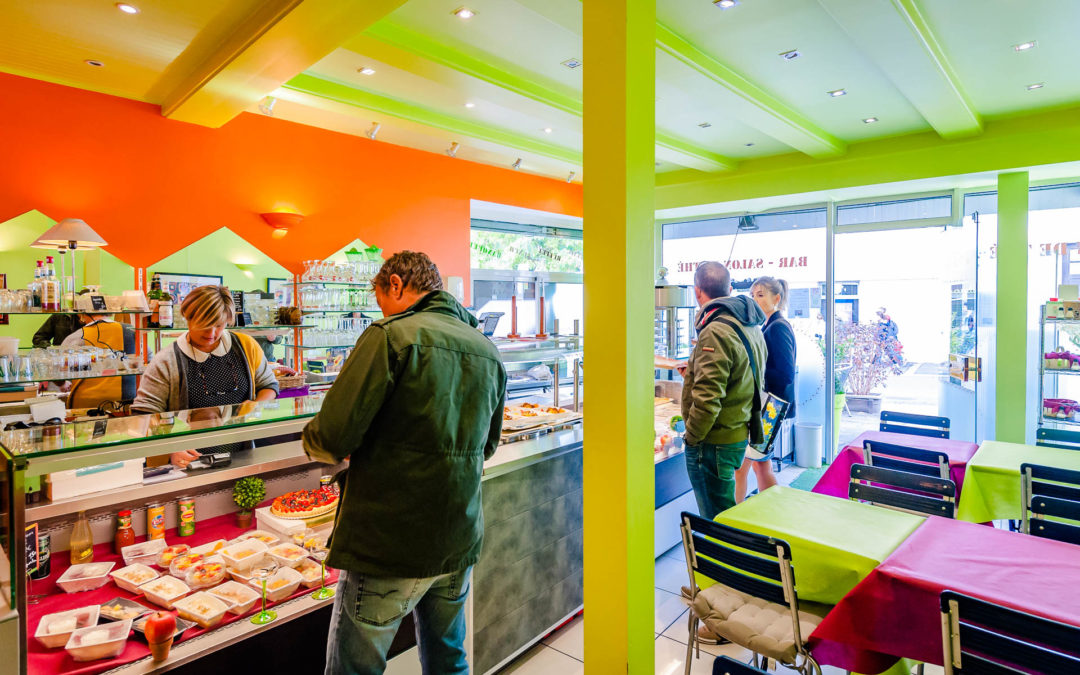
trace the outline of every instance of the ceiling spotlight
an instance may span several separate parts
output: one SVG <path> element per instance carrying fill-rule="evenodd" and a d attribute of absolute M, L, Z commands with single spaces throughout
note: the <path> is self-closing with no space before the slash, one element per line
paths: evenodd
<path fill-rule="evenodd" d="M 543 129 L 543 131 L 544 133 L 549 134 L 553 133 L 553 128 L 549 127 L 547 127 Z"/>
<path fill-rule="evenodd" d="M 93 67 L 102 67 L 106 64 L 99 60 L 87 59 L 89 60 L 85 60 L 85 63 Z"/>
<path fill-rule="evenodd" d="M 718 7 L 721 9 L 729 9 L 734 7 L 738 5 L 738 0 L 714 0 L 714 6 Z"/>
<path fill-rule="evenodd" d="M 474 108 L 476 104 L 472 102 L 467 102 L 463 105 L 465 105 L 465 107 L 470 109 Z"/>
<path fill-rule="evenodd" d="M 1016 52 L 1020 52 L 1027 51 L 1036 47 L 1037 43 L 1035 40 L 1030 41 L 1014 45 L 1013 47 Z"/>
<path fill-rule="evenodd" d="M 570 69 L 575 69 L 581 67 L 582 63 L 581 59 L 575 58 L 571 58 L 560 63 Z"/>
<path fill-rule="evenodd" d="M 362 67 L 357 70 L 361 74 L 369 76 L 375 74 L 376 71 L 370 67 Z"/>
<path fill-rule="evenodd" d="M 698 124 L 699 127 L 704 129 L 712 126 L 711 123 L 707 122 L 703 122 Z"/>
<path fill-rule="evenodd" d="M 827 92 L 830 97 L 838 97 L 845 96 L 847 93 L 845 89 L 839 89 L 835 90 Z"/>
<path fill-rule="evenodd" d="M 515 162 L 512 164 L 512 168 L 515 170 L 521 169 L 520 168 L 522 164 L 522 160 L 521 158 L 517 158 Z"/>
<path fill-rule="evenodd" d="M 452 142 L 450 146 L 446 151 L 447 155 L 452 158 L 455 158 L 457 153 L 460 146 L 459 142 Z"/>
<path fill-rule="evenodd" d="M 1034 83 L 1029 85 L 1025 88 L 1029 91 L 1040 89 L 1044 87 L 1044 83 L 1039 82 L 1041 83 Z"/>
<path fill-rule="evenodd" d="M 268 116 L 273 116 L 274 112 L 273 111 L 277 101 L 276 97 L 266 96 L 260 102 L 258 106 L 259 111 Z"/>
<path fill-rule="evenodd" d="M 870 124 L 875 123 L 879 121 L 879 119 L 875 117 L 869 117 L 862 120 L 866 124 Z"/>
<path fill-rule="evenodd" d="M 571 183 L 573 180 L 576 174 L 574 171 L 570 171 L 568 176 L 567 179 L 567 183 Z"/>
<path fill-rule="evenodd" d="M 451 13 L 461 19 L 469 19 L 475 16 L 476 13 L 472 10 L 466 7 L 462 6 Z"/>
<path fill-rule="evenodd" d="M 139 9 L 131 4 L 125 3 L 116 3 L 116 7 L 122 12 L 131 15 L 139 13 Z"/>
<path fill-rule="evenodd" d="M 370 130 L 365 132 L 367 137 L 372 140 L 376 140 L 376 137 L 381 127 L 381 124 L 377 122 L 374 122 Z"/>
<path fill-rule="evenodd" d="M 786 51 L 779 54 L 780 57 L 787 61 L 791 61 L 800 57 L 801 53 L 797 50 L 793 49 L 793 50 Z"/>
<path fill-rule="evenodd" d="M 752 147 L 756 144 L 753 142 L 744 143 L 745 147 Z"/>

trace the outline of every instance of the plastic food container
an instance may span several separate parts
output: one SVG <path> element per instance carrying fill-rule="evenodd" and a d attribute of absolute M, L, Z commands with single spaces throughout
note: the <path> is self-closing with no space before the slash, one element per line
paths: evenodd
<path fill-rule="evenodd" d="M 166 547 L 162 549 L 156 562 L 157 566 L 163 568 L 169 568 L 174 559 L 178 556 L 189 553 L 190 547 L 184 544 L 179 544 Z"/>
<path fill-rule="evenodd" d="M 245 533 L 237 537 L 236 541 L 243 541 L 249 539 L 256 539 L 262 542 L 268 546 L 272 546 L 280 541 L 280 537 L 274 533 L 266 530 L 257 529 Z"/>
<path fill-rule="evenodd" d="M 227 574 L 234 580 L 245 585 L 253 578 L 250 570 L 241 571 L 230 567 L 226 567 Z"/>
<path fill-rule="evenodd" d="M 290 543 L 282 543 L 268 549 L 268 555 L 282 566 L 296 568 L 307 555 L 305 549 Z"/>
<path fill-rule="evenodd" d="M 278 570 L 272 575 L 266 579 L 266 587 L 267 601 L 276 602 L 289 596 L 297 590 L 303 578 L 295 569 L 286 567 Z M 249 582 L 249 586 L 261 591 L 262 585 L 262 579 L 252 578 Z"/>
<path fill-rule="evenodd" d="M 174 639 L 180 636 L 186 630 L 196 624 L 195 623 L 176 616 L 176 631 L 173 635 Z M 139 633 L 145 640 L 145 623 L 149 617 L 143 616 L 133 621 L 132 625 L 132 629 Z"/>
<path fill-rule="evenodd" d="M 125 565 L 131 565 L 136 563 L 140 563 L 146 565 L 155 565 L 162 550 L 166 547 L 166 543 L 164 539 L 154 539 L 129 546 L 121 548 L 121 554 L 124 560 Z"/>
<path fill-rule="evenodd" d="M 181 580 L 185 579 L 187 573 L 194 565 L 204 562 L 207 557 L 203 555 L 190 552 L 176 556 L 169 565 L 169 573 L 173 576 Z"/>
<path fill-rule="evenodd" d="M 34 636 L 45 648 L 56 648 L 63 647 L 75 630 L 97 625 L 100 609 L 97 604 L 76 609 L 46 615 L 41 618 Z"/>
<path fill-rule="evenodd" d="M 265 543 L 257 539 L 247 539 L 226 547 L 219 552 L 222 557 L 229 567 L 242 572 L 249 570 L 256 564 L 261 562 L 268 548 Z"/>
<path fill-rule="evenodd" d="M 137 594 L 139 593 L 138 586 L 143 584 L 160 576 L 158 572 L 145 564 L 139 563 L 134 563 L 118 570 L 111 572 L 111 576 L 118 587 L 126 591 Z"/>
<path fill-rule="evenodd" d="M 254 590 L 245 583 L 240 583 L 236 581 L 228 581 L 206 592 L 220 599 L 229 606 L 228 612 L 235 615 L 241 615 L 251 610 L 260 597 L 260 592 Z"/>
<path fill-rule="evenodd" d="M 217 553 L 228 544 L 224 539 L 219 539 L 190 549 L 189 553 L 200 554 L 207 556 Z"/>
<path fill-rule="evenodd" d="M 176 601 L 174 605 L 181 617 L 193 621 L 203 628 L 209 628 L 219 623 L 230 607 L 222 599 L 208 593 L 200 591 Z"/>
<path fill-rule="evenodd" d="M 172 609 L 175 601 L 189 593 L 190 589 L 184 582 L 170 576 L 163 576 L 144 584 L 138 588 L 145 596 L 147 600 L 167 609 Z"/>
<path fill-rule="evenodd" d="M 57 585 L 67 593 L 71 593 L 91 590 L 99 588 L 109 582 L 109 573 L 115 565 L 114 561 L 113 562 L 91 563 L 77 564 L 69 567 L 57 581 Z"/>
<path fill-rule="evenodd" d="M 225 564 L 215 555 L 216 560 L 207 560 L 194 565 L 186 572 L 185 582 L 190 588 L 195 589 L 207 588 L 218 584 L 225 580 L 227 574 Z"/>
<path fill-rule="evenodd" d="M 322 576 L 321 565 L 310 558 L 304 558 L 295 569 L 303 578 L 302 584 L 308 588 L 313 588 L 320 585 L 322 581 Z"/>
<path fill-rule="evenodd" d="M 115 657 L 123 652 L 133 622 L 129 619 L 124 621 L 78 629 L 72 633 L 65 646 L 66 651 L 75 661 L 80 662 Z"/>
<path fill-rule="evenodd" d="M 126 598 L 116 597 L 111 600 L 101 604 L 100 609 L 99 617 L 105 619 L 113 621 L 120 621 L 128 619 L 133 620 L 146 613 L 154 611 L 146 606 Z"/>

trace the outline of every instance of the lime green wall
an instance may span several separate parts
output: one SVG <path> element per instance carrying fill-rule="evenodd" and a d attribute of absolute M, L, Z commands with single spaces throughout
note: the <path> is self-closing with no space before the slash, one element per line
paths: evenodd
<path fill-rule="evenodd" d="M 150 266 L 147 275 L 148 280 L 156 272 L 220 275 L 223 279 L 223 283 L 232 290 L 255 291 L 265 291 L 267 277 L 291 279 L 291 274 L 283 267 L 227 228 L 222 228 Z M 247 272 L 237 267 L 237 262 L 252 265 Z"/>
<path fill-rule="evenodd" d="M 998 216 L 997 275 L 995 369 L 995 440 L 1008 442 L 1025 443 L 1026 399 L 1027 312 L 1029 176 L 1027 172 L 1000 174 L 998 181 Z"/>

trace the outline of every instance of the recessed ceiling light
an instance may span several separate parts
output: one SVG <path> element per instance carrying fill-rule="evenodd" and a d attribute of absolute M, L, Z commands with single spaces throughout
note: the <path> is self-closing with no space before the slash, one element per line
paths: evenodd
<path fill-rule="evenodd" d="M 97 60 L 89 59 L 84 61 L 86 64 L 95 67 L 102 67 L 105 65 L 103 61 Z"/>
<path fill-rule="evenodd" d="M 845 96 L 847 93 L 845 89 L 839 89 L 835 90 L 827 92 L 830 97 L 838 97 Z"/>
<path fill-rule="evenodd" d="M 581 59 L 571 58 L 560 63 L 569 69 L 575 69 L 581 67 L 582 63 Z"/>
<path fill-rule="evenodd" d="M 139 9 L 131 4 L 125 3 L 117 3 L 116 6 L 119 10 L 127 14 L 135 14 L 139 13 Z"/>
<path fill-rule="evenodd" d="M 475 16 L 476 12 L 464 6 L 462 6 L 451 13 L 461 19 L 469 19 Z"/>
<path fill-rule="evenodd" d="M 553 128 L 549 127 L 547 127 L 543 129 L 544 133 L 550 134 L 553 133 Z"/>
<path fill-rule="evenodd" d="M 703 122 L 698 125 L 698 126 L 703 129 L 708 128 L 712 126 L 711 123 L 707 122 Z"/>
<path fill-rule="evenodd" d="M 1014 45 L 1013 47 L 1016 52 L 1021 52 L 1029 50 L 1037 46 L 1037 42 L 1034 40 Z"/>
<path fill-rule="evenodd" d="M 714 6 L 718 7 L 721 9 L 729 9 L 734 7 L 738 5 L 738 0 L 714 0 Z"/>
<path fill-rule="evenodd" d="M 1040 89 L 1044 87 L 1044 83 L 1039 82 L 1041 83 L 1034 83 L 1029 85 L 1025 88 L 1029 91 Z"/>
<path fill-rule="evenodd" d="M 521 158 L 517 158 L 515 162 L 511 165 L 514 170 L 519 170 L 522 164 L 522 160 Z"/>
<path fill-rule="evenodd" d="M 866 124 L 870 124 L 875 123 L 879 121 L 879 119 L 875 117 L 869 117 L 862 120 Z"/>
<path fill-rule="evenodd" d="M 375 74 L 376 71 L 370 67 L 362 67 L 357 70 L 361 74 L 369 76 Z"/>
<path fill-rule="evenodd" d="M 745 147 L 752 147 L 756 144 L 753 142 L 747 142 L 749 143 L 745 143 Z"/>
<path fill-rule="evenodd" d="M 797 50 L 793 49 L 779 54 L 780 57 L 787 61 L 791 61 L 800 57 L 801 53 Z"/>
<path fill-rule="evenodd" d="M 476 104 L 472 102 L 467 102 L 463 105 L 465 105 L 465 107 L 470 109 L 475 107 Z"/>

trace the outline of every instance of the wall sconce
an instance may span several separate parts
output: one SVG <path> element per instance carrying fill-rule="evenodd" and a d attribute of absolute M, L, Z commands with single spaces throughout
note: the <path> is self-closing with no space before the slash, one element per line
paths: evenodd
<path fill-rule="evenodd" d="M 287 234 L 290 228 L 298 226 L 304 221 L 304 214 L 283 212 L 261 213 L 260 215 L 263 220 L 274 229 L 272 236 L 274 238 L 282 238 Z"/>
<path fill-rule="evenodd" d="M 250 278 L 254 278 L 253 272 L 251 271 L 254 266 L 254 263 L 244 262 L 234 262 L 235 266 L 242 271 L 245 277 Z"/>

